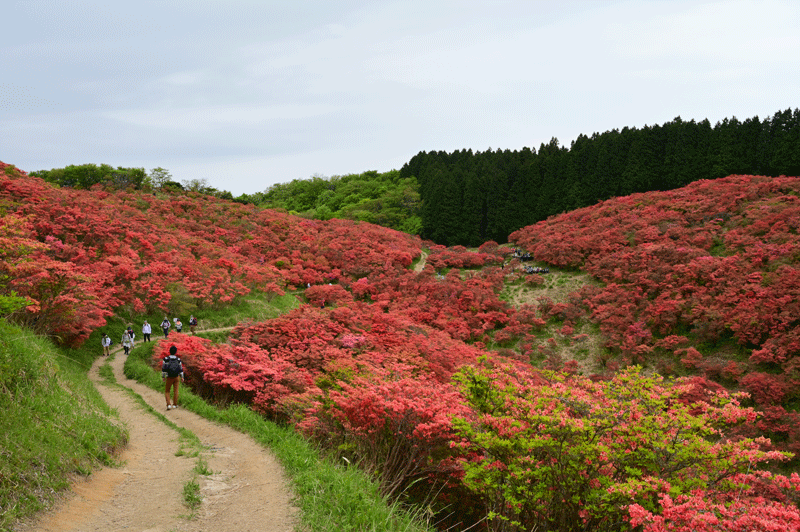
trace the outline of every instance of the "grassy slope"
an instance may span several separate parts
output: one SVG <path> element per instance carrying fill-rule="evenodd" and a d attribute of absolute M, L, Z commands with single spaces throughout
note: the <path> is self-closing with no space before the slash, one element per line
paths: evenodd
<path fill-rule="evenodd" d="M 0 531 L 9 529 L 14 520 L 26 517 L 47 507 L 69 484 L 76 475 L 87 475 L 100 466 L 113 465 L 116 451 L 127 443 L 127 435 L 85 375 L 91 360 L 86 351 L 73 351 L 67 356 L 47 340 L 33 335 L 0 319 L 0 444 Z"/>

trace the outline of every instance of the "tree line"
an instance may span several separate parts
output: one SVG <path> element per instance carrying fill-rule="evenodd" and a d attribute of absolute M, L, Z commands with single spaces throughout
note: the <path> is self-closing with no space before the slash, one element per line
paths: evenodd
<path fill-rule="evenodd" d="M 84 164 L 80 165 L 70 165 L 63 168 L 57 168 L 49 170 L 39 170 L 30 172 L 30 175 L 41 178 L 48 182 L 64 187 L 79 189 L 89 189 L 96 185 L 117 190 L 129 188 L 140 189 L 149 183 L 148 175 L 144 168 L 128 168 L 120 166 L 115 168 L 107 164 Z"/>
<path fill-rule="evenodd" d="M 230 192 L 213 189 L 203 178 L 176 183 L 168 171 L 157 167 L 148 174 L 144 169 L 87 164 L 29 173 L 61 186 L 85 190 L 97 185 L 112 189 L 192 191 L 265 208 L 281 209 L 308 218 L 325 220 L 335 218 L 364 221 L 422 236 L 439 244 L 477 246 L 486 241 L 507 242 L 509 233 L 552 216 L 614 197 L 640 192 L 675 189 L 701 179 L 714 179 L 731 175 L 800 176 L 800 109 L 788 109 L 763 120 L 755 117 L 741 121 L 734 116 L 711 125 L 707 119 L 697 122 L 678 117 L 662 125 L 632 127 L 578 136 L 567 149 L 555 138 L 537 149 L 475 151 L 469 150 L 419 152 L 400 169 L 381 173 L 374 171 L 331 177 L 315 176 L 274 185 L 264 191 L 234 197 Z"/>
<path fill-rule="evenodd" d="M 328 177 L 316 176 L 306 180 L 296 179 L 288 183 L 276 184 L 261 193 L 236 197 L 233 201 L 255 204 L 263 208 L 281 209 L 308 218 L 324 220 L 334 218 L 363 221 L 402 231 L 411 234 L 418 234 L 421 228 L 419 213 L 420 201 L 416 179 L 412 177 L 401 178 L 398 169 L 382 173 L 373 170 L 362 173 Z"/>
<path fill-rule="evenodd" d="M 800 109 L 788 109 L 763 120 L 756 117 L 741 121 L 734 117 L 711 125 L 709 121 L 684 121 L 679 117 L 662 125 L 623 128 L 587 136 L 582 134 L 567 147 L 561 146 L 556 138 L 536 149 L 527 147 L 518 151 L 502 150 L 477 152 L 467 149 L 449 153 L 441 151 L 420 152 L 400 169 L 400 178 L 417 177 L 421 202 L 421 236 L 441 244 L 474 246 L 490 240 L 506 243 L 509 233 L 557 214 L 586 206 L 608 198 L 640 192 L 675 189 L 701 179 L 714 179 L 735 174 L 769 175 L 800 175 Z"/>
<path fill-rule="evenodd" d="M 84 190 L 97 186 L 107 190 L 126 190 L 124 189 L 151 191 L 155 189 L 176 192 L 184 191 L 195 192 L 224 199 L 234 199 L 230 191 L 221 191 L 209 185 L 208 181 L 203 178 L 195 178 L 178 182 L 174 180 L 169 170 L 159 167 L 154 168 L 148 173 L 144 168 L 119 166 L 115 168 L 107 164 L 89 164 L 69 165 L 63 168 L 31 171 L 29 175 L 37 177 L 61 187 Z"/>

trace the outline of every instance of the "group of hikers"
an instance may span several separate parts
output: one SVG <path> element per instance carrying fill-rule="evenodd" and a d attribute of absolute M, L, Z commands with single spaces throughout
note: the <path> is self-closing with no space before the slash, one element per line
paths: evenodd
<path fill-rule="evenodd" d="M 169 349 L 169 354 L 162 361 L 162 379 L 165 384 L 165 396 L 168 410 L 177 408 L 179 382 L 183 380 L 184 376 L 181 359 L 177 355 L 177 347 L 173 344 Z M 130 324 L 123 332 L 121 343 L 125 355 L 129 355 L 134 346 L 135 334 Z M 103 332 L 101 340 L 104 356 L 110 356 L 110 348 L 113 342 L 107 334 Z M 151 342 L 152 327 L 146 319 L 142 326 L 143 342 Z M 168 337 L 172 324 L 166 315 L 160 325 L 165 339 Z M 196 318 L 191 315 L 188 323 L 191 333 L 194 334 L 198 323 Z M 180 319 L 176 317 L 173 321 L 176 331 L 180 334 L 184 328 Z"/>
<path fill-rule="evenodd" d="M 171 326 L 169 319 L 165 316 L 163 320 L 160 325 L 163 332 L 165 338 L 167 338 L 170 330 Z M 190 332 L 193 334 L 195 333 L 195 329 L 197 325 L 197 319 L 191 314 L 189 321 Z M 182 332 L 183 326 L 182 321 L 178 318 L 173 318 L 176 330 L 178 333 Z M 145 325 L 149 328 L 150 326 L 145 321 Z"/>
<path fill-rule="evenodd" d="M 134 346 L 135 340 L 135 333 L 130 325 L 123 332 L 121 343 L 125 354 L 128 355 Z M 103 350 L 103 355 L 108 356 L 110 353 L 110 347 L 114 341 L 104 332 L 101 339 Z M 146 319 L 142 326 L 143 343 L 151 341 L 152 328 Z M 160 325 L 164 335 L 167 339 L 172 325 L 166 315 Z M 190 332 L 194 335 L 197 325 L 197 319 L 191 314 L 189 321 Z M 182 332 L 183 325 L 180 319 L 176 317 L 173 321 L 177 332 Z"/>
<path fill-rule="evenodd" d="M 524 251 L 519 248 L 513 248 L 513 257 L 518 259 L 523 262 L 530 261 L 534 259 L 529 252 Z"/>
<path fill-rule="evenodd" d="M 540 274 L 549 273 L 549 268 L 544 267 L 532 266 L 525 266 L 525 269 L 526 273 L 531 274 Z"/>
<path fill-rule="evenodd" d="M 531 254 L 522 250 L 519 248 L 513 248 L 512 259 L 507 262 L 505 260 L 502 265 L 502 269 L 505 269 L 506 265 L 510 265 L 512 274 L 516 270 L 515 265 L 518 265 L 518 262 L 514 262 L 515 259 L 520 262 L 527 262 L 533 260 L 533 258 Z M 526 274 L 545 274 L 549 273 L 549 268 L 543 267 L 524 265 L 523 264 L 522 269 Z"/>

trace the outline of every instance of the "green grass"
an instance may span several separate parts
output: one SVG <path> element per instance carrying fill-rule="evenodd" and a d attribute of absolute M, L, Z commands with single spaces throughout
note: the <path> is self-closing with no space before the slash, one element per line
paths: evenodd
<path fill-rule="evenodd" d="M 197 335 L 214 334 L 203 332 L 211 329 L 234 326 L 241 322 L 254 321 L 261 321 L 275 317 L 299 306 L 298 293 L 288 293 L 282 296 L 254 291 L 241 298 L 235 305 L 216 308 L 194 309 L 190 312 L 198 319 Z M 136 346 L 141 344 L 143 337 L 141 332 L 143 323 L 146 319 L 151 326 L 153 340 L 163 337 L 160 325 L 166 314 L 171 324 L 170 333 L 176 332 L 173 318 L 178 317 L 183 323 L 183 333 L 189 333 L 190 329 L 188 323 L 190 316 L 188 312 L 173 311 L 152 313 L 145 315 L 133 315 L 123 309 L 118 314 L 107 319 L 107 325 L 93 332 L 85 344 L 92 353 L 85 363 L 90 366 L 95 356 L 101 353 L 100 339 L 103 332 L 107 333 L 114 343 L 113 348 L 119 345 L 124 330 L 129 326 L 134 330 Z"/>
<path fill-rule="evenodd" d="M 190 514 L 186 517 L 191 520 L 194 517 L 202 502 L 202 497 L 200 493 L 200 487 L 195 477 L 184 484 L 183 493 L 184 505 L 190 510 Z"/>
<path fill-rule="evenodd" d="M 299 306 L 299 302 L 295 293 L 288 293 L 282 296 L 276 296 L 259 292 L 252 292 L 242 298 L 236 305 L 214 309 L 202 309 L 193 313 L 198 320 L 198 327 L 195 332 L 201 333 L 205 329 L 209 329 L 234 326 L 241 322 L 256 321 L 263 321 L 280 315 Z M 189 332 L 188 322 L 189 316 L 181 317 L 184 324 L 184 332 Z"/>
<path fill-rule="evenodd" d="M 312 532 L 327 532 L 331 530 L 370 532 L 420 532 L 431 530 L 397 504 L 393 504 L 379 494 L 378 485 L 359 469 L 334 463 L 324 458 L 319 450 L 288 426 L 282 426 L 267 420 L 244 405 L 237 405 L 221 408 L 212 406 L 185 387 L 181 387 L 181 406 L 210 420 L 228 425 L 250 436 L 256 441 L 273 452 L 283 466 L 295 496 L 294 502 L 300 509 L 301 530 Z M 125 364 L 125 375 L 161 392 L 162 383 L 159 375 L 149 365 L 153 344 L 143 344 L 132 351 Z"/>
<path fill-rule="evenodd" d="M 213 471 L 209 467 L 208 462 L 201 455 L 198 459 L 194 469 L 195 474 L 205 476 L 213 475 Z"/>
<path fill-rule="evenodd" d="M 0 445 L 0 530 L 10 530 L 16 520 L 28 517 L 48 507 L 60 492 L 68 488 L 70 479 L 76 475 L 88 475 L 98 467 L 115 465 L 116 452 L 126 444 L 128 435 L 87 377 L 87 370 L 91 362 L 91 355 L 85 351 L 61 351 L 46 339 L 35 336 L 0 319 Z"/>

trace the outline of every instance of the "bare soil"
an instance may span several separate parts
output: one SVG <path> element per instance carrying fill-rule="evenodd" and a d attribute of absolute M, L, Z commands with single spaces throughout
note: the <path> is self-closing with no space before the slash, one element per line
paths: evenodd
<path fill-rule="evenodd" d="M 107 403 L 117 410 L 130 435 L 129 444 L 120 457 L 124 467 L 102 469 L 74 483 L 71 493 L 52 510 L 33 522 L 21 524 L 16 528 L 19 532 L 42 531 L 103 531 L 129 530 L 139 532 L 259 531 L 288 532 L 294 530 L 298 511 L 291 503 L 291 492 L 281 467 L 273 455 L 247 436 L 226 426 L 219 425 L 181 408 L 167 410 L 164 395 L 125 377 L 122 371 L 125 357 L 118 353 L 111 364 L 118 383 L 132 390 L 177 425 L 193 432 L 203 444 L 201 454 L 214 474 L 207 476 L 194 473 L 198 458 L 179 454 L 182 447 L 178 433 L 142 407 L 124 390 L 104 384 L 99 375 L 99 367 L 108 360 L 104 357 L 96 361 L 89 374 Z M 196 478 L 203 501 L 194 514 L 184 504 L 184 485 Z"/>
<path fill-rule="evenodd" d="M 426 264 L 426 260 L 429 254 L 423 250 L 422 249 L 419 262 L 415 265 L 414 270 L 416 272 L 422 272 L 424 269 Z"/>

